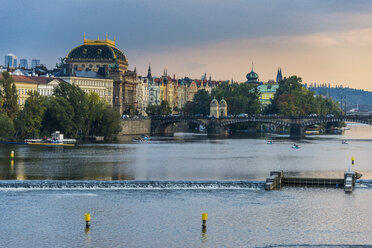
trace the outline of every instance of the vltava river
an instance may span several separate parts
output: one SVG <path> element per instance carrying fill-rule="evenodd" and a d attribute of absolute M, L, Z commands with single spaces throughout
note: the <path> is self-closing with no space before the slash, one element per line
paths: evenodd
<path fill-rule="evenodd" d="M 352 124 L 343 136 L 314 136 L 299 142 L 300 149 L 290 149 L 294 142 L 287 139 L 272 139 L 274 144 L 268 145 L 265 139 L 209 139 L 203 135 L 180 134 L 168 138 L 155 137 L 146 142 L 123 144 L 83 144 L 75 148 L 24 146 L 0 146 L 0 247 L 266 247 L 271 246 L 280 247 L 295 246 L 314 247 L 334 245 L 350 246 L 372 244 L 372 182 L 372 168 L 370 161 L 372 150 L 372 127 Z M 268 192 L 263 189 L 263 182 L 271 169 L 281 169 L 288 173 L 301 176 L 343 177 L 343 173 L 350 165 L 351 157 L 355 157 L 355 170 L 364 174 L 352 194 L 345 194 L 342 189 L 322 188 L 285 188 L 281 190 Z M 85 231 L 84 215 L 87 211 L 92 214 L 92 227 Z M 209 213 L 206 232 L 201 230 L 201 212 Z M 15 150 L 15 162 L 10 164 L 10 150 Z M 342 138 L 349 140 L 347 145 L 341 143 Z"/>

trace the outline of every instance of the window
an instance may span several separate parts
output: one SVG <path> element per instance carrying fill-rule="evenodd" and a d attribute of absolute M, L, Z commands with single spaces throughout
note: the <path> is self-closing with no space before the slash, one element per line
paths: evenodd
<path fill-rule="evenodd" d="M 93 68 L 93 65 L 91 64 L 89 64 L 89 68 Z"/>

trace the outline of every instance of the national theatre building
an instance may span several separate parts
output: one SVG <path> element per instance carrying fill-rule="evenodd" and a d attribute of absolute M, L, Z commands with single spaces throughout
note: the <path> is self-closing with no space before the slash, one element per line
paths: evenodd
<path fill-rule="evenodd" d="M 136 107 L 136 95 L 137 75 L 136 71 L 128 71 L 128 60 L 122 51 L 115 47 L 115 41 L 109 40 L 106 35 L 106 40 L 90 40 L 86 39 L 84 34 L 84 41 L 83 45 L 77 46 L 70 51 L 66 57 L 65 73 L 73 75 L 75 71 L 90 71 L 95 72 L 99 75 L 113 80 L 113 105 L 121 114 L 127 107 L 132 106 Z"/>

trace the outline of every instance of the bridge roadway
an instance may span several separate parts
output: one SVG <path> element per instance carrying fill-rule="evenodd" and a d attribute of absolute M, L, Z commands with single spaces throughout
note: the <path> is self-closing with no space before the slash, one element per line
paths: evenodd
<path fill-rule="evenodd" d="M 283 116 L 263 115 L 259 115 L 244 117 L 227 117 L 219 118 L 209 117 L 187 116 L 169 115 L 171 116 L 151 116 L 151 134 L 164 134 L 166 128 L 175 123 L 183 122 L 187 123 L 191 122 L 205 127 L 209 135 L 215 135 L 219 136 L 227 134 L 228 128 L 232 125 L 240 123 L 263 123 L 272 124 L 278 126 L 290 127 L 290 137 L 293 139 L 300 139 L 305 137 L 305 130 L 310 126 L 323 123 L 333 123 L 342 121 L 362 123 L 372 125 L 372 115 L 356 115 L 348 116 L 350 115 L 334 116 L 318 116 L 314 117 L 304 116 Z"/>

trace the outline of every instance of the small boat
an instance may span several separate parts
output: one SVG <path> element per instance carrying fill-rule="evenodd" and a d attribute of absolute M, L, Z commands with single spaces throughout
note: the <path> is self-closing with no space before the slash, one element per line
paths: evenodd
<path fill-rule="evenodd" d="M 342 140 L 342 144 L 348 144 L 347 140 Z"/>
<path fill-rule="evenodd" d="M 299 149 L 301 147 L 299 145 L 295 144 L 294 145 L 293 144 L 291 148 L 294 149 Z"/>
<path fill-rule="evenodd" d="M 273 142 L 271 141 L 267 141 L 267 144 L 273 144 Z"/>

